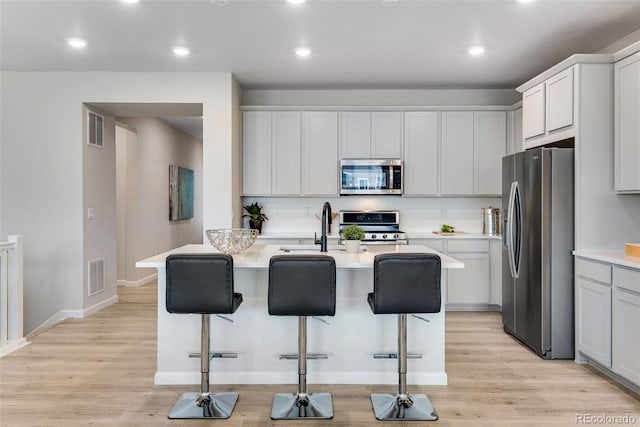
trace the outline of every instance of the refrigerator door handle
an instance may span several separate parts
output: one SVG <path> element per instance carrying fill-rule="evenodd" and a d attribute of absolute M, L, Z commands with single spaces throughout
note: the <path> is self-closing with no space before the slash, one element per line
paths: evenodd
<path fill-rule="evenodd" d="M 514 239 L 514 232 L 513 228 L 514 220 L 514 206 L 516 202 L 516 194 L 518 190 L 518 182 L 514 181 L 511 185 L 508 206 L 508 222 L 505 234 L 509 235 L 506 237 L 508 250 L 508 257 L 510 270 L 512 278 L 518 278 L 518 274 L 515 263 Z"/>

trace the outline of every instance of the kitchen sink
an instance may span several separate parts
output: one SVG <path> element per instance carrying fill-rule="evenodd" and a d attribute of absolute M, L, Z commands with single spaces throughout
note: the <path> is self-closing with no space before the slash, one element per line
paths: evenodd
<path fill-rule="evenodd" d="M 284 245 L 280 247 L 280 251 L 286 252 L 307 251 L 316 252 L 320 253 L 320 245 Z M 342 245 L 327 245 L 327 252 L 346 252 L 346 247 Z M 364 253 L 367 249 L 361 246 L 359 251 Z"/>

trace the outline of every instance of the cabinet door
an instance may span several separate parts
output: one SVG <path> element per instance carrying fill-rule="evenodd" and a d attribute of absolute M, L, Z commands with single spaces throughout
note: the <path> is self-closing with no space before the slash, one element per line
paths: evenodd
<path fill-rule="evenodd" d="M 371 113 L 367 112 L 340 112 L 340 133 L 341 159 L 356 158 L 369 158 L 371 154 Z"/>
<path fill-rule="evenodd" d="M 523 95 L 523 119 L 522 124 L 523 138 L 526 139 L 542 135 L 545 133 L 545 103 L 544 82 L 522 93 Z"/>
<path fill-rule="evenodd" d="M 490 304 L 490 283 L 489 274 L 490 268 L 489 253 L 467 253 L 449 252 L 450 256 L 463 262 L 465 268 L 448 270 L 447 283 L 447 304 Z"/>
<path fill-rule="evenodd" d="M 632 294 L 618 288 L 614 288 L 613 293 L 613 308 L 612 313 L 613 317 L 612 342 L 612 367 L 613 371 L 637 385 L 640 385 L 640 327 L 640 296 Z M 640 272 L 638 272 L 639 279 L 640 281 Z"/>
<path fill-rule="evenodd" d="M 511 134 L 510 141 L 508 145 L 507 153 L 508 155 L 523 151 L 523 136 L 522 121 L 523 119 L 522 108 L 518 108 L 512 112 L 510 116 L 511 122 Z"/>
<path fill-rule="evenodd" d="M 402 112 L 374 112 L 372 115 L 371 154 L 371 158 L 386 159 L 400 159 L 402 156 Z"/>
<path fill-rule="evenodd" d="M 640 141 L 640 53 L 617 63 L 615 67 L 616 72 L 615 77 L 615 185 L 616 191 L 635 192 L 640 192 Z"/>
<path fill-rule="evenodd" d="M 301 178 L 300 169 L 301 158 L 300 153 L 301 136 L 300 117 L 300 112 L 272 112 L 272 195 L 299 195 Z"/>
<path fill-rule="evenodd" d="M 474 143 L 475 161 L 474 193 L 484 195 L 501 195 L 502 189 L 502 179 L 501 175 L 502 169 L 502 158 L 505 154 L 506 144 L 506 132 L 507 128 L 506 121 L 506 112 L 501 111 L 495 112 L 487 112 L 474 112 Z"/>
<path fill-rule="evenodd" d="M 302 174 L 303 178 L 303 195 L 338 195 L 338 112 L 302 112 L 302 134 L 303 141 L 302 146 L 303 168 Z"/>
<path fill-rule="evenodd" d="M 576 342 L 578 351 L 607 367 L 611 367 L 611 287 L 609 286 L 590 281 L 582 277 L 576 277 L 575 281 L 577 290 L 576 300 Z"/>
<path fill-rule="evenodd" d="M 243 114 L 243 194 L 248 195 L 271 195 L 271 112 L 259 111 L 245 111 Z"/>
<path fill-rule="evenodd" d="M 559 73 L 546 81 L 546 131 L 549 133 L 573 125 L 573 68 L 568 69 Z"/>
<path fill-rule="evenodd" d="M 474 152 L 474 127 L 473 112 L 441 112 L 441 130 L 442 134 L 441 143 L 442 156 L 441 171 L 441 194 L 446 195 L 468 195 L 473 194 L 474 184 Z"/>
<path fill-rule="evenodd" d="M 439 191 L 439 153 L 438 112 L 406 112 L 404 119 L 404 159 L 403 163 L 404 185 L 404 195 L 437 195 Z"/>

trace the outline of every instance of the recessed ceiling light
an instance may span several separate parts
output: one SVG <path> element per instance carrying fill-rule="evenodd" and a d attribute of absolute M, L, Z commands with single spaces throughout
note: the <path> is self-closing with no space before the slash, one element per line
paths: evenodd
<path fill-rule="evenodd" d="M 399 0 L 381 0 L 380 5 L 383 7 L 388 8 L 392 8 L 397 6 L 399 2 Z"/>
<path fill-rule="evenodd" d="M 188 48 L 181 46 L 177 46 L 172 48 L 173 52 L 173 53 L 178 56 L 185 56 L 189 55 L 190 51 Z"/>
<path fill-rule="evenodd" d="M 475 46 L 471 46 L 468 50 L 468 53 L 473 56 L 477 56 L 481 55 L 485 52 L 485 48 L 484 46 L 476 45 Z"/>
<path fill-rule="evenodd" d="M 291 4 L 301 4 L 306 2 L 306 0 L 286 0 Z"/>
<path fill-rule="evenodd" d="M 225 7 L 229 5 L 230 4 L 230 0 L 211 0 L 211 3 L 219 7 Z"/>
<path fill-rule="evenodd" d="M 298 56 L 305 57 L 310 55 L 311 51 L 309 48 L 305 47 L 300 47 L 296 49 L 295 52 Z"/>
<path fill-rule="evenodd" d="M 68 44 L 73 47 L 79 49 L 84 48 L 87 44 L 87 43 L 84 39 L 78 38 L 69 38 L 67 41 Z"/>

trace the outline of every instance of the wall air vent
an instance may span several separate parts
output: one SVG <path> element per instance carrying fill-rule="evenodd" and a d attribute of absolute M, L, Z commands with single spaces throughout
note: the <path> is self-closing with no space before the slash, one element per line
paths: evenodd
<path fill-rule="evenodd" d="M 103 142 L 103 116 L 101 116 L 92 112 L 88 112 L 87 135 L 87 143 L 92 146 L 102 148 L 104 147 Z"/>
<path fill-rule="evenodd" d="M 89 261 L 88 266 L 88 295 L 91 296 L 100 292 L 104 291 L 104 285 L 105 281 L 104 272 L 104 258 L 100 258 L 93 260 Z"/>

